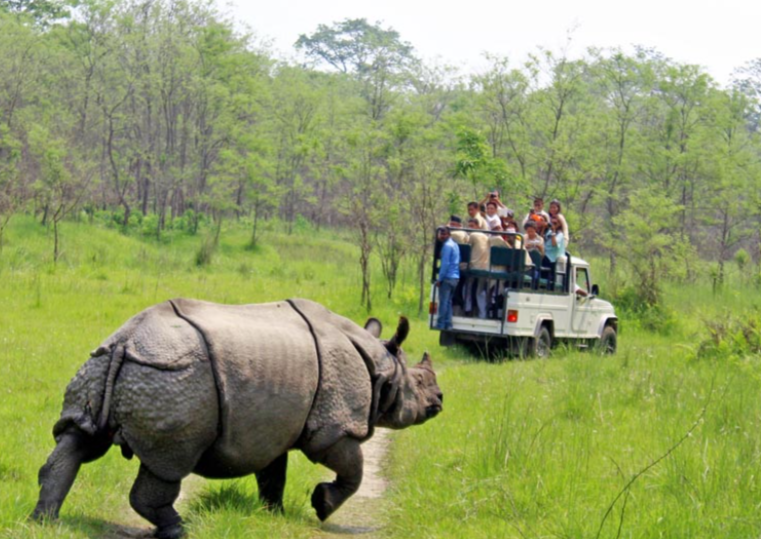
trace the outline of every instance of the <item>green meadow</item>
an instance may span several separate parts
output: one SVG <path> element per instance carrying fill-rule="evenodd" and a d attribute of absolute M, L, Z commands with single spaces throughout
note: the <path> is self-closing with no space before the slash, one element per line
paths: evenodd
<path fill-rule="evenodd" d="M 733 273 L 727 286 L 714 292 L 708 282 L 670 283 L 666 292 L 667 319 L 660 325 L 622 310 L 618 354 L 608 358 L 559 347 L 548 361 L 486 361 L 461 348 L 440 349 L 437 333 L 427 330 L 427 317 L 418 315 L 414 268 L 405 267 L 393 299 L 386 301 L 379 267 L 374 274 L 374 311 L 390 335 L 399 315 L 410 317 L 412 329 L 404 350 L 416 362 L 427 349 L 431 353 L 445 398 L 443 414 L 427 424 L 394 433 L 383 472 L 390 485 L 377 509 L 382 528 L 373 535 L 398 538 L 520 537 L 543 538 L 758 537 L 761 533 L 761 388 L 759 290 Z M 169 233 L 161 241 L 86 223 L 63 222 L 61 259 L 53 267 L 51 234 L 32 219 L 20 216 L 11 223 L 0 259 L 0 425 L 0 538 L 82 538 L 135 536 L 148 527 L 129 507 L 128 494 L 139 465 L 112 449 L 103 459 L 83 467 L 56 523 L 40 525 L 26 521 L 37 497 L 36 473 L 53 447 L 51 429 L 58 416 L 66 384 L 94 348 L 129 317 L 154 303 L 180 296 L 230 303 L 249 303 L 307 296 L 362 324 L 368 315 L 359 305 L 361 277 L 351 236 L 303 227 L 288 235 L 268 230 L 257 249 L 247 249 L 249 230 L 230 224 L 208 264 L 198 266 L 198 253 L 207 237 Z M 257 501 L 254 477 L 231 481 L 190 480 L 188 492 L 178 503 L 191 538 L 320 537 L 324 533 L 308 502 L 312 489 L 327 473 L 295 452 L 290 459 L 285 516 L 268 514 Z M 598 277 L 604 296 L 607 283 Z"/>

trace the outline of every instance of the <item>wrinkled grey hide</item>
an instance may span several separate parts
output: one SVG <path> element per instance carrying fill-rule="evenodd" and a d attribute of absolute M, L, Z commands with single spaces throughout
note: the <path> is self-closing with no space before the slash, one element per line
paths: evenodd
<path fill-rule="evenodd" d="M 403 318 L 395 336 L 384 344 L 379 339 L 381 324 L 372 318 L 365 329 L 313 302 L 299 299 L 267 304 L 231 306 L 178 298 L 155 306 L 135 315 L 96 350 L 67 386 L 62 413 L 53 430 L 57 446 L 39 472 L 40 496 L 33 518 L 56 517 L 81 464 L 101 457 L 111 445 L 118 445 L 127 459 L 136 454 L 142 464 L 129 498 L 134 510 L 157 526 L 156 537 L 176 537 L 182 534 L 181 519 L 172 506 L 179 493 L 181 480 L 191 472 L 212 478 L 229 478 L 256 473 L 261 499 L 271 508 L 281 510 L 288 450 L 301 449 L 312 461 L 322 463 L 337 473 L 336 482 L 318 484 L 311 499 L 319 519 L 324 520 L 358 489 L 362 475 L 361 443 L 372 435 L 374 427 L 400 428 L 420 423 L 441 412 L 442 397 L 427 353 L 418 365 L 408 368 L 400 346 L 409 329 Z"/>

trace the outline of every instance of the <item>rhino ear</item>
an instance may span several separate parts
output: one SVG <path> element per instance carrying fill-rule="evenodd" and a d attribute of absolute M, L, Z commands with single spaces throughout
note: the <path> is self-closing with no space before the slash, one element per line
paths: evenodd
<path fill-rule="evenodd" d="M 382 330 L 382 324 L 378 319 L 371 317 L 367 321 L 364 327 L 368 332 L 376 338 L 380 338 Z"/>
<path fill-rule="evenodd" d="M 394 355 L 397 355 L 397 353 L 402 344 L 409 334 L 409 323 L 407 318 L 402 316 L 400 319 L 396 332 L 386 345 L 387 350 Z"/>
<path fill-rule="evenodd" d="M 419 362 L 418 366 L 425 367 L 432 370 L 433 368 L 429 353 L 426 351 L 423 356 L 422 360 Z"/>

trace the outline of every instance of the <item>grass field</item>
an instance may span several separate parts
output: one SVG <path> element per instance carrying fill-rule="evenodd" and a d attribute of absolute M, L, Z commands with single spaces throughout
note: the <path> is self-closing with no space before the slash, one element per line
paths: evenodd
<path fill-rule="evenodd" d="M 394 434 L 386 472 L 391 484 L 384 504 L 382 537 L 447 537 L 758 537 L 761 533 L 761 383 L 759 355 L 730 344 L 725 354 L 699 355 L 700 343 L 706 339 L 705 322 L 758 311 L 758 290 L 737 283 L 715 296 L 707 284 L 669 287 L 666 300 L 676 319 L 668 334 L 647 332 L 635 321 L 622 320 L 618 356 L 606 357 L 560 349 L 547 361 L 484 362 L 460 349 L 442 349 L 417 312 L 414 276 L 409 270 L 392 301 L 383 300 L 379 274 L 374 312 L 390 329 L 401 313 L 411 318 L 412 330 L 405 349 L 414 360 L 430 350 L 445 397 L 445 412 L 428 424 Z M 137 461 L 124 461 L 116 450 L 95 463 L 84 466 L 56 524 L 41 526 L 25 521 L 37 498 L 36 473 L 54 445 L 50 431 L 58 416 L 66 384 L 95 347 L 130 316 L 150 305 L 178 295 L 237 304 L 307 296 L 361 323 L 368 315 L 358 304 L 360 280 L 354 247 L 339 235 L 303 232 L 288 236 L 270 233 L 255 251 L 246 250 L 247 231 L 228 229 L 210 265 L 199 269 L 194 260 L 204 238 L 171 234 L 161 243 L 86 224 L 63 223 L 63 259 L 53 268 L 49 233 L 32 220 L 20 217 L 13 222 L 0 261 L 0 375 L 4 381 L 0 403 L 0 537 L 51 537 L 84 538 L 117 536 L 121 529 L 146 525 L 128 506 L 128 493 L 137 471 Z M 179 503 L 192 538 L 315 537 L 321 528 L 308 503 L 311 490 L 326 472 L 295 453 L 290 463 L 285 516 L 271 516 L 258 505 L 254 477 L 230 482 L 193 481 L 190 495 Z"/>

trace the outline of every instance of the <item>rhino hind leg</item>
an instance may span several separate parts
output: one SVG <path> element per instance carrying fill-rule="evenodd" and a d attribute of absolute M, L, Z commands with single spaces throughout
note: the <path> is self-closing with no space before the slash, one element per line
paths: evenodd
<path fill-rule="evenodd" d="M 260 499 L 268 509 L 279 512 L 283 512 L 283 497 L 286 480 L 286 476 L 288 457 L 287 452 L 277 458 L 265 468 L 256 473 Z"/>
<path fill-rule="evenodd" d="M 183 536 L 182 520 L 173 505 L 180 493 L 181 481 L 167 481 L 157 476 L 141 463 L 138 475 L 130 493 L 130 503 L 134 510 L 157 527 L 154 536 L 160 539 L 175 539 Z"/>
<path fill-rule="evenodd" d="M 326 450 L 315 460 L 337 473 L 336 481 L 329 483 L 320 483 L 315 489 L 310 499 L 320 521 L 324 521 L 334 512 L 353 494 L 357 491 L 361 483 L 363 471 L 363 459 L 360 442 L 352 438 L 344 438 Z"/>
<path fill-rule="evenodd" d="M 75 427 L 71 427 L 58 436 L 55 448 L 39 471 L 38 480 L 40 487 L 40 493 L 38 501 L 31 518 L 38 521 L 58 518 L 60 509 L 75 480 L 81 465 L 99 458 L 107 452 L 111 444 L 110 439 L 102 436 L 92 436 Z"/>

